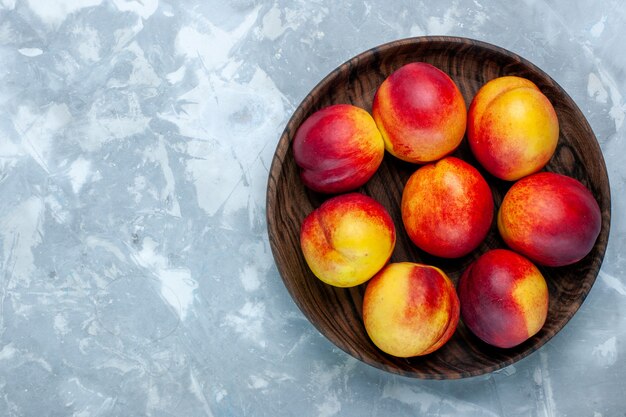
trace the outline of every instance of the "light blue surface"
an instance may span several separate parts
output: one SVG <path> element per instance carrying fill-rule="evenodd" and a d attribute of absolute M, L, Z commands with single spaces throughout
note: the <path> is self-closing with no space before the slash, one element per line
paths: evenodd
<path fill-rule="evenodd" d="M 626 10 L 624 2 L 455 0 L 438 2 L 382 0 L 340 2 L 295 0 L 255 1 L 0 0 L 0 409 L 1 416 L 499 416 L 622 416 L 626 408 L 626 267 L 625 180 Z M 611 179 L 613 212 L 610 244 L 598 280 L 575 318 L 539 352 L 495 374 L 457 381 L 421 381 L 391 375 L 367 366 L 338 350 L 309 324 L 286 292 L 273 261 L 266 234 L 265 188 L 273 151 L 292 111 L 318 81 L 348 58 L 384 42 L 417 35 L 460 35 L 487 41 L 516 52 L 542 68 L 565 88 L 588 118 L 603 149 Z"/>

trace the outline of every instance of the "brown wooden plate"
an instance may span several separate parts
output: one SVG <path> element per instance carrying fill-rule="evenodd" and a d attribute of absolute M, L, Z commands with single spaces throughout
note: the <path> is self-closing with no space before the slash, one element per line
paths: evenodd
<path fill-rule="evenodd" d="M 454 37 L 418 37 L 391 42 L 362 53 L 335 69 L 312 90 L 294 112 L 279 141 L 269 175 L 267 193 L 267 218 L 270 243 L 279 272 L 294 301 L 315 327 L 339 348 L 368 364 L 390 372 L 412 377 L 434 379 L 452 379 L 484 374 L 514 363 L 539 348 L 563 328 L 579 308 L 593 285 L 601 265 L 608 239 L 610 220 L 610 189 L 604 160 L 598 143 L 587 121 L 575 103 L 555 81 L 532 63 L 507 50 L 479 41 Z M 403 359 L 390 356 L 377 349 L 367 336 L 361 318 L 362 298 L 366 284 L 350 289 L 335 288 L 318 280 L 309 269 L 300 250 L 299 235 L 300 226 L 305 216 L 329 197 L 309 190 L 301 183 L 290 145 L 298 126 L 313 112 L 331 104 L 348 103 L 370 110 L 375 90 L 389 74 L 403 65 L 415 61 L 427 62 L 449 74 L 459 87 L 468 106 L 478 89 L 489 80 L 503 75 L 515 75 L 527 78 L 535 83 L 553 104 L 560 122 L 560 135 L 557 150 L 545 170 L 561 173 L 576 178 L 588 187 L 596 197 L 602 212 L 602 228 L 597 242 L 589 255 L 573 265 L 557 268 L 540 267 L 548 283 L 550 295 L 549 311 L 546 323 L 539 333 L 519 346 L 509 349 L 494 348 L 480 341 L 460 322 L 457 331 L 450 341 L 439 350 L 427 356 Z M 479 248 L 463 258 L 450 260 L 433 257 L 418 249 L 409 239 L 402 224 L 399 204 L 405 182 L 419 166 L 403 162 L 386 153 L 383 163 L 373 178 L 358 191 L 373 197 L 385 206 L 393 217 L 397 231 L 397 244 L 390 262 L 411 261 L 434 265 L 444 270 L 455 283 L 464 269 L 481 254 L 490 249 L 506 247 L 499 235 L 494 221 L 486 239 Z M 511 183 L 500 180 L 486 173 L 474 159 L 465 140 L 453 154 L 469 162 L 480 170 L 491 186 L 497 210 Z"/>

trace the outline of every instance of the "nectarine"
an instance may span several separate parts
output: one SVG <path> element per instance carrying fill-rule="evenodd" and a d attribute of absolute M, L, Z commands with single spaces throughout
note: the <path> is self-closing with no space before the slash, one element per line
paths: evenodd
<path fill-rule="evenodd" d="M 301 169 L 301 178 L 304 184 L 315 191 L 332 194 L 353 190 L 365 184 L 373 175 L 383 160 L 384 152 L 384 143 L 380 133 L 371 115 L 365 110 L 355 106 L 346 104 L 338 104 L 326 107 L 314 113 L 306 119 L 298 129 L 293 140 L 293 151 L 296 163 Z"/>
<path fill-rule="evenodd" d="M 408 357 L 425 355 L 438 349 L 449 340 L 454 333 L 459 319 L 459 301 L 453 284 L 444 272 L 436 267 L 413 263 L 405 262 L 389 264 L 372 279 L 368 282 L 363 301 L 363 318 L 366 331 L 375 345 L 384 352 L 397 357 Z"/>
<path fill-rule="evenodd" d="M 461 305 L 461 316 L 464 323 L 474 334 L 487 343 L 498 347 L 509 348 L 518 345 L 534 335 L 543 327 L 547 316 L 549 297 L 546 281 L 535 265 L 523 256 L 508 250 L 496 249 L 485 253 L 467 268 L 458 282 L 458 294 Z"/>
<path fill-rule="evenodd" d="M 467 112 L 464 98 L 455 83 L 446 73 L 427 63 L 416 62 L 402 66 L 382 82 L 375 95 L 372 110 L 373 117 L 382 134 L 387 151 L 398 158 L 412 163 L 425 163 L 439 159 L 450 153 L 460 144 L 466 129 Z"/>
<path fill-rule="evenodd" d="M 412 174 L 404 188 L 401 203 L 402 218 L 406 230 L 411 240 L 421 249 L 438 257 L 453 258 L 463 256 L 475 249 L 485 238 L 491 225 L 494 212 L 493 198 L 489 185 L 477 170 L 469 164 L 455 157 L 447 157 L 435 163 L 425 165 Z"/>
<path fill-rule="evenodd" d="M 387 210 L 373 198 L 357 193 L 350 193 L 333 197 L 323 203 L 320 207 L 309 214 L 304 220 L 301 227 L 300 238 L 301 247 L 306 261 L 313 273 L 321 280 L 328 284 L 339 287 L 349 287 L 359 285 L 374 276 L 388 261 L 393 251 L 396 240 L 395 226 Z"/>
<path fill-rule="evenodd" d="M 468 116 L 468 140 L 472 151 L 478 161 L 488 172 L 501 179 L 513 181 L 540 170 L 550 159 L 555 151 L 559 135 L 559 127 L 557 115 L 550 101 L 535 84 L 524 78 L 513 76 L 495 78 L 482 86 L 471 103 Z"/>
<path fill-rule="evenodd" d="M 579 261 L 592 250 L 601 228 L 601 214 L 600 209 L 592 193 L 582 184 L 573 178 L 564 175 L 548 172 L 541 172 L 524 178 L 516 182 L 505 195 L 499 210 L 497 218 L 498 228 L 502 237 L 509 247 L 540 264 L 551 266 L 563 266 Z"/>

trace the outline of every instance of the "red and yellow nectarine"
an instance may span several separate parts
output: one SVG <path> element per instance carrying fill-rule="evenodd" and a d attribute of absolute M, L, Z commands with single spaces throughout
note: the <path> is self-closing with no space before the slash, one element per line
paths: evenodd
<path fill-rule="evenodd" d="M 387 151 L 398 158 L 412 163 L 425 163 L 439 159 L 450 153 L 460 144 L 466 129 L 467 112 L 463 96 L 454 82 L 446 73 L 427 63 L 415 62 L 403 66 L 386 78 L 376 92 L 373 103 L 372 112 L 375 121 L 382 134 Z"/>
<path fill-rule="evenodd" d="M 592 193 L 582 184 L 573 178 L 564 175 L 548 172 L 541 172 L 524 178 L 516 182 L 505 195 L 499 210 L 497 218 L 498 228 L 503 239 L 510 248 L 541 264 L 549 266 L 563 266 L 579 261 L 591 251 L 600 232 L 602 219 L 600 209 Z"/>
<path fill-rule="evenodd" d="M 376 274 L 388 261 L 393 251 L 396 240 L 395 226 L 387 210 L 373 198 L 357 193 L 350 193 L 330 198 L 305 218 L 301 226 L 300 239 L 301 247 L 306 261 L 313 273 L 321 280 L 328 284 L 339 287 L 350 287 L 358 285 L 366 281 Z"/>
<path fill-rule="evenodd" d="M 495 78 L 482 86 L 471 103 L 468 115 L 468 140 L 472 151 L 479 163 L 493 175 L 501 179 L 513 181 L 540 170 L 550 159 L 555 151 L 559 135 L 559 127 L 557 115 L 550 101 L 535 84 L 524 78 L 513 76 Z"/>
<path fill-rule="evenodd" d="M 438 257 L 453 258 L 463 256 L 475 249 L 485 238 L 491 225 L 494 209 L 493 197 L 489 185 L 474 167 L 456 157 L 447 157 L 437 162 L 423 166 L 411 175 L 403 191 L 401 206 L 402 217 L 405 228 L 411 240 L 421 249 Z"/>
<path fill-rule="evenodd" d="M 314 113 L 306 119 L 298 129 L 293 140 L 293 150 L 295 161 L 301 169 L 301 179 L 306 186 L 318 192 L 334 194 L 353 190 L 365 184 L 373 175 L 383 160 L 384 154 L 384 143 L 380 133 L 371 115 L 365 110 L 355 106 L 346 104 L 338 104 L 326 107 Z"/>
<path fill-rule="evenodd" d="M 461 305 L 461 316 L 464 323 L 474 334 L 487 343 L 502 348 L 508 348 L 518 345 L 534 335 L 543 327 L 547 316 L 549 297 L 546 281 L 535 265 L 523 256 L 508 250 L 496 249 L 485 253 L 467 268 L 458 282 L 458 294 Z"/>
<path fill-rule="evenodd" d="M 368 282 L 363 301 L 363 318 L 365 328 L 370 338 L 377 347 L 388 354 L 399 357 L 421 356 L 435 351 L 448 341 L 455 331 L 459 318 L 459 301 L 453 284 L 443 271 L 435 267 L 414 263 L 405 262 L 389 264 L 372 279 Z"/>

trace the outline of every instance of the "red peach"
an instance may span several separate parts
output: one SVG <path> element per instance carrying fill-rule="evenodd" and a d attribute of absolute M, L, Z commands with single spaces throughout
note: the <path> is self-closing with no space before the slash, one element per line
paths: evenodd
<path fill-rule="evenodd" d="M 395 228 L 392 219 L 386 209 L 373 198 L 357 193 L 350 193 L 331 198 L 307 216 L 302 223 L 300 235 L 301 247 L 306 261 L 312 271 L 319 279 L 328 284 L 339 287 L 350 287 L 358 285 L 366 281 L 376 274 L 388 261 L 394 249 L 396 238 Z"/>
<path fill-rule="evenodd" d="M 412 174 L 403 191 L 401 206 L 402 217 L 405 228 L 410 238 L 419 248 L 433 255 L 448 258 L 464 256 L 476 248 L 486 236 L 491 225 L 494 209 L 493 198 L 488 184 L 476 169 L 467 163 L 455 157 L 447 157 L 433 164 L 425 165 Z"/>
<path fill-rule="evenodd" d="M 400 159 L 415 163 L 424 163 L 437 160 L 452 152 L 460 143 L 465 133 L 467 112 L 463 96 L 454 82 L 446 73 L 427 63 L 417 62 L 405 65 L 391 74 L 379 87 L 374 97 L 372 113 L 384 140 L 387 151 Z"/>
<path fill-rule="evenodd" d="M 561 266 L 575 263 L 584 257 L 591 251 L 600 232 L 602 219 L 599 206 L 591 192 L 580 182 L 568 176 L 547 172 L 542 172 L 524 178 L 516 182 L 505 195 L 497 216 L 498 229 L 506 244 L 512 249 L 543 265 L 552 266 Z"/>
<path fill-rule="evenodd" d="M 384 143 L 374 120 L 368 112 L 356 106 L 345 104 L 338 104 L 326 107 L 314 113 L 306 119 L 298 129 L 293 140 L 293 151 L 296 163 L 301 169 L 301 177 L 304 184 L 315 191 L 326 193 L 340 193 L 356 189 L 366 183 L 373 175 L 381 163 L 384 155 Z"/>
<path fill-rule="evenodd" d="M 502 348 L 508 348 L 518 345 L 534 335 L 543 327 L 547 316 L 549 299 L 547 284 L 541 273 L 533 263 L 517 253 L 502 249 L 496 249 L 485 253 L 466 269 L 458 283 L 458 294 L 461 305 L 461 317 L 468 328 L 478 337 L 487 343 Z"/>
<path fill-rule="evenodd" d="M 559 133 L 559 127 L 557 115 L 550 101 L 535 84 L 524 78 L 513 76 L 507 76 L 494 79 L 485 84 L 478 92 L 471 103 L 468 116 L 468 140 L 472 151 L 478 161 L 485 169 L 498 178 L 512 181 L 538 171 L 547 164 L 556 149 Z"/>
<path fill-rule="evenodd" d="M 368 283 L 363 300 L 363 319 L 366 330 L 370 338 L 377 347 L 388 354 L 399 357 L 408 357 L 425 355 L 434 352 L 447 342 L 454 333 L 459 319 L 459 301 L 453 284 L 443 271 L 435 267 L 414 263 L 405 262 L 389 264 Z"/>

